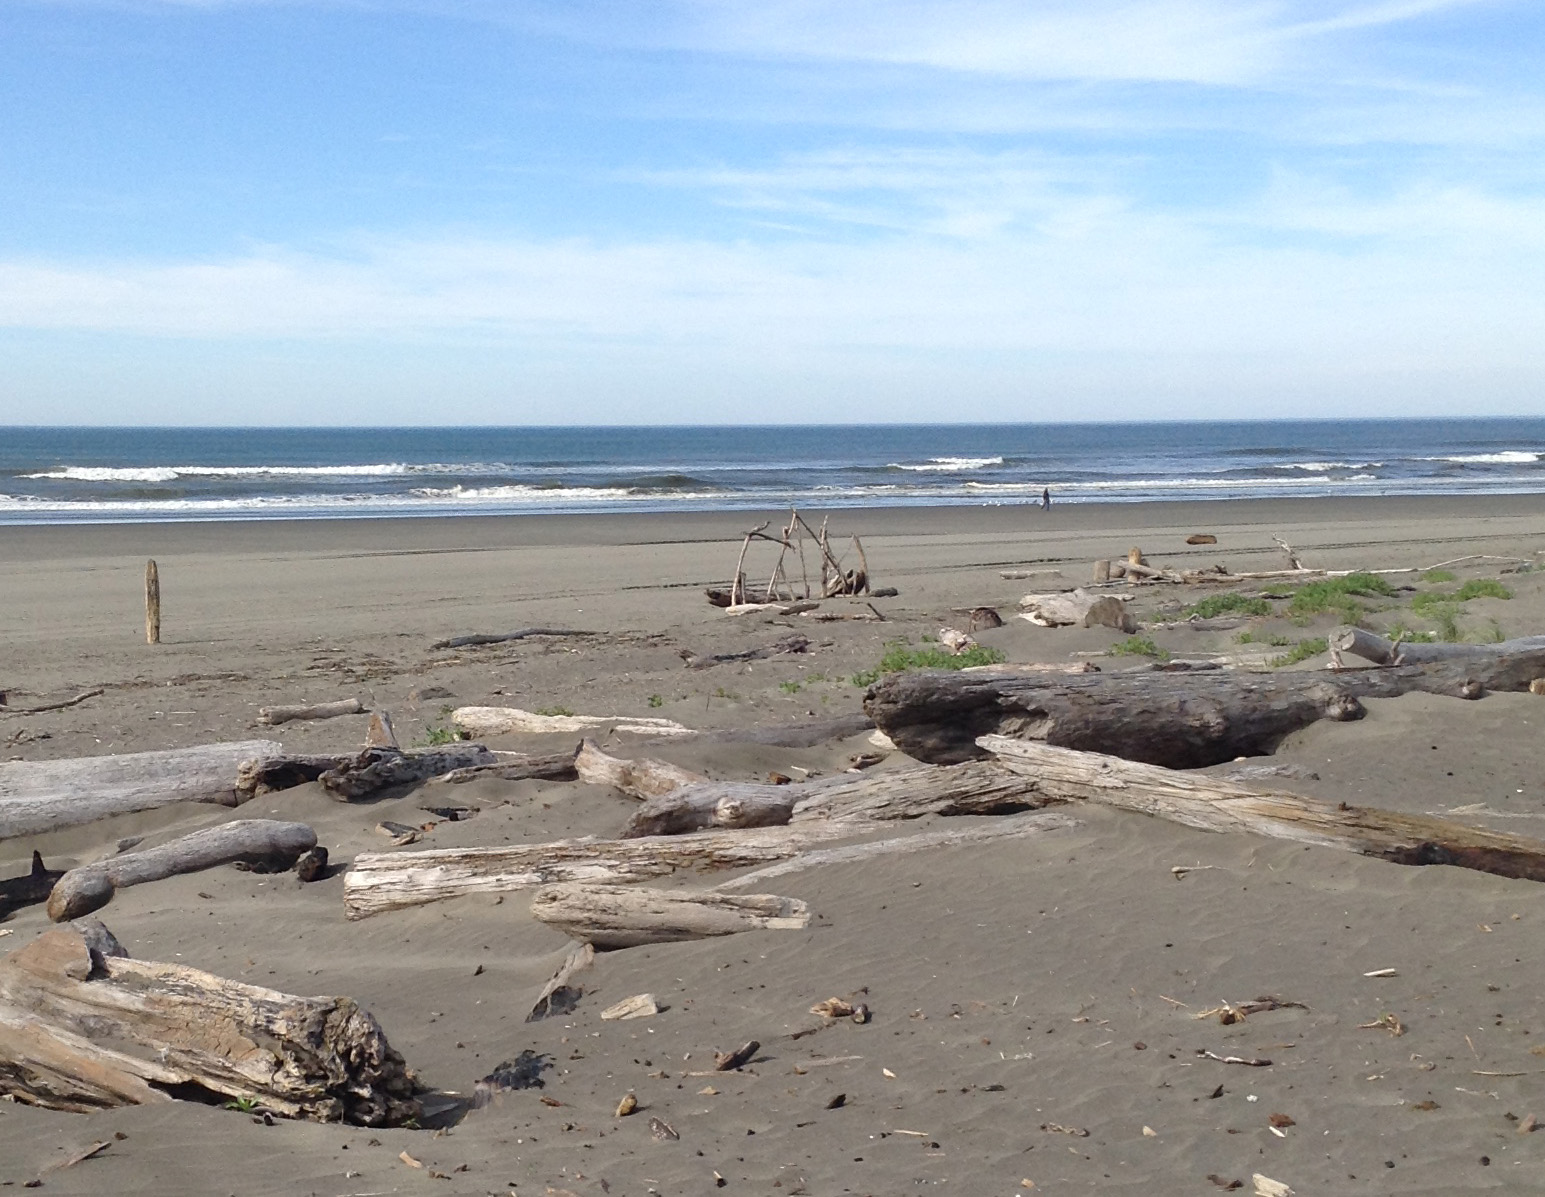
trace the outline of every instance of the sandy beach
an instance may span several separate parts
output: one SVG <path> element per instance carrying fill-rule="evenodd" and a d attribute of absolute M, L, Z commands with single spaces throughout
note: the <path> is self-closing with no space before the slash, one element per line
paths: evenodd
<path fill-rule="evenodd" d="M 356 854 L 614 836 L 638 803 L 603 786 L 483 778 L 454 788 L 477 817 L 436 823 L 419 844 L 391 849 L 376 824 L 423 822 L 423 787 L 362 804 L 336 802 L 310 782 L 238 807 L 178 805 L 0 842 L 0 878 L 26 873 L 34 849 L 62 869 L 243 816 L 308 822 L 339 868 L 321 882 L 221 868 L 125 889 L 99 915 L 133 957 L 178 963 L 291 993 L 349 995 L 371 1012 L 426 1087 L 456 1094 L 526 1050 L 548 1059 L 542 1087 L 511 1092 L 440 1127 L 382 1129 L 281 1120 L 185 1101 L 71 1115 L 0 1101 L 0 1184 L 64 1193 L 255 1194 L 592 1194 L 1211 1193 L 1264 1174 L 1302 1194 L 1539 1192 L 1545 1142 L 1525 1131 L 1545 1115 L 1545 964 L 1527 945 L 1545 918 L 1545 886 L 1449 867 L 1416 868 L 1254 836 L 1216 835 L 1098 806 L 1063 808 L 1077 823 L 1030 837 L 808 869 L 767 884 L 810 905 L 812 925 L 602 953 L 571 1014 L 524 1021 L 571 941 L 528 915 L 529 892 L 474 895 L 347 921 L 342 874 Z M 1475 641 L 1545 633 L 1545 496 L 832 511 L 834 536 L 861 535 L 874 587 L 895 587 L 895 598 L 827 600 L 830 623 L 772 611 L 727 617 L 703 592 L 728 583 L 745 529 L 783 512 L 0 528 L 0 743 L 6 758 L 32 761 L 272 738 L 292 752 L 352 752 L 364 742 L 366 715 L 258 726 L 259 707 L 349 699 L 390 713 L 403 746 L 439 740 L 463 705 L 669 719 L 699 730 L 802 723 L 861 712 L 868 671 L 895 640 L 916 646 L 986 605 L 1006 621 L 975 636 L 1013 662 L 1095 660 L 1105 670 L 1142 662 L 1096 655 L 1126 638 L 1109 628 L 1042 628 L 1012 617 L 1021 595 L 1087 583 L 1092 562 L 1140 548 L 1155 565 L 1252 571 L 1282 568 L 1278 536 L 1316 569 L 1425 569 L 1461 557 L 1451 581 L 1394 575 L 1395 593 L 1367 603 L 1368 626 L 1423 625 L 1411 599 L 1471 579 L 1498 579 L 1511 594 L 1461 604 L 1457 633 Z M 1545 697 L 1499 692 L 1470 703 L 1428 693 L 1369 700 L 1363 720 L 1317 723 L 1289 737 L 1272 759 L 1302 774 L 1276 785 L 1305 795 L 1545 837 L 1539 746 Z M 834 775 L 872 747 L 868 732 L 808 747 L 602 735 L 608 753 L 660 758 L 726 781 Z M 1141 635 L 1176 657 L 1238 650 L 1241 634 L 1293 644 L 1327 634 L 1337 619 L 1270 617 L 1196 626 L 1183 620 L 1197 587 L 1148 585 L 1131 602 Z M 809 651 L 688 670 L 683 657 L 744 652 L 793 633 L 809 637 Z M 440 650 L 436 640 L 535 626 L 591 633 Z M 142 590 L 146 558 L 159 562 L 164 642 L 144 644 Z M 0 952 L 19 949 L 51 926 L 39 905 L 0 920 Z M 663 1008 L 650 1019 L 601 1021 L 601 1009 L 647 991 Z M 755 1038 L 761 1049 L 747 1068 L 704 1078 L 714 1054 Z M 874 1017 L 823 1023 L 811 1004 L 856 994 Z M 491 749 L 554 753 L 578 737 L 499 735 Z M 1286 1004 L 1227 1025 L 1201 1012 L 1269 995 Z M 102 1139 L 111 1146 L 75 1166 L 44 1171 Z M 20 711 L 102 691 L 56 711 Z M 639 1113 L 614 1116 L 629 1091 Z"/>

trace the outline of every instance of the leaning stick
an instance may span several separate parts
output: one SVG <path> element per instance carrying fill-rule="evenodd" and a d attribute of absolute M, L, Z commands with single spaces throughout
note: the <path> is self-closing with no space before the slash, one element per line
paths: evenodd
<path fill-rule="evenodd" d="M 147 643 L 152 645 L 160 643 L 161 606 L 158 567 L 154 559 L 147 561 L 145 573 L 145 605 L 146 613 L 145 626 Z"/>
<path fill-rule="evenodd" d="M 731 591 L 732 605 L 745 602 L 745 593 L 743 581 L 743 572 L 744 562 L 752 539 L 769 527 L 770 521 L 764 521 L 763 523 L 746 533 L 736 566 Z"/>

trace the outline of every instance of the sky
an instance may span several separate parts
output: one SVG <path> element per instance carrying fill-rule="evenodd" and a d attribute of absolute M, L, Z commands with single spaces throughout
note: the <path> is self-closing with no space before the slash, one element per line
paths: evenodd
<path fill-rule="evenodd" d="M 460 0 L 0 0 L 0 424 L 370 425 L 1036 421 L 1545 414 L 1545 7 L 1532 0 Z"/>

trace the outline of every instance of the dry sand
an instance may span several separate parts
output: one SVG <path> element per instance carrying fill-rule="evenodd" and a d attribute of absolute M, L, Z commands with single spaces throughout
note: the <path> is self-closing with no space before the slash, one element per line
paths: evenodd
<path fill-rule="evenodd" d="M 44 1177 L 47 1192 L 199 1194 L 500 1194 L 1210 1192 L 1259 1172 L 1307 1193 L 1540 1192 L 1545 1143 L 1518 1128 L 1545 1103 L 1545 963 L 1528 945 L 1545 920 L 1545 887 L 1447 868 L 1409 868 L 1281 842 L 1209 835 L 1123 813 L 1078 809 L 1079 827 L 1025 839 L 796 873 L 766 887 L 811 903 L 813 928 L 627 950 L 601 958 L 573 1015 L 526 1025 L 523 1017 L 569 941 L 528 918 L 524 896 L 466 898 L 346 923 L 339 875 L 312 885 L 224 869 L 125 890 L 101 915 L 134 956 L 180 962 L 292 992 L 350 994 L 373 1013 L 426 1084 L 457 1092 L 527 1048 L 552 1059 L 543 1090 L 515 1092 L 442 1132 L 257 1122 L 236 1111 L 180 1103 L 77 1117 L 0 1102 L 0 1185 L 20 1185 L 92 1141 L 125 1134 L 98 1157 Z M 1472 552 L 1542 561 L 1545 498 L 1518 498 L 834 512 L 834 529 L 862 534 L 888 623 L 722 615 L 701 594 L 729 576 L 748 515 L 0 529 L 1 681 L 12 710 L 104 686 L 103 695 L 46 715 L 0 714 L 0 744 L 12 758 L 40 759 L 253 738 L 258 706 L 353 696 L 391 711 L 404 743 L 425 738 L 453 705 L 483 704 L 670 717 L 697 728 L 800 721 L 859 710 L 863 691 L 849 680 L 899 637 L 915 644 L 966 609 L 1084 580 L 1090 561 L 1138 545 L 1162 564 L 1275 568 L 1274 534 L 1327 568 L 1424 566 Z M 1545 836 L 1539 729 L 1545 700 L 1523 693 L 1468 703 L 1420 694 L 1374 703 L 1361 723 L 1315 725 L 1277 754 L 1319 775 L 1288 786 L 1331 799 L 1442 813 Z M 480 781 L 455 791 L 479 816 L 437 826 L 425 843 L 439 847 L 614 834 L 634 804 L 579 784 Z M 237 813 L 307 820 L 340 863 L 386 844 L 371 828 L 383 818 L 418 822 L 424 792 L 348 807 L 307 786 L 258 799 Z M 612 751 L 663 756 L 728 779 L 844 768 L 865 737 L 803 750 L 616 738 Z M 233 815 L 197 806 L 0 843 L 0 877 L 23 871 L 34 846 L 55 866 L 97 859 L 130 833 L 155 841 Z M 1545 572 L 1507 575 L 1514 598 L 1468 602 L 1459 623 L 1470 634 L 1545 632 Z M 1020 662 L 1109 648 L 1115 632 L 1041 629 L 1016 620 L 978 637 Z M 786 636 L 791 626 L 817 642 L 809 654 L 688 671 L 679 652 L 731 652 Z M 598 636 L 435 652 L 435 638 L 540 625 L 590 629 Z M 361 742 L 363 716 L 274 728 L 293 750 L 344 750 Z M 146 556 L 161 563 L 165 643 L 142 644 L 140 590 Z M 810 1003 L 863 989 L 874 1021 L 821 1028 Z M 1239 629 L 1153 631 L 1177 655 L 1232 648 Z M 1197 1012 L 1270 994 L 1304 1004 L 1226 1026 Z M 600 1009 L 646 990 L 669 1008 L 648 1021 L 601 1022 Z M 763 1051 L 744 1071 L 704 1080 L 711 1053 L 757 1038 Z M 1163 622 L 1194 596 L 1155 586 L 1136 603 L 1143 623 Z M 7 919 L 0 951 L 27 943 L 48 924 L 37 907 Z M 1275 619 L 1255 631 L 1322 635 L 1328 618 L 1306 629 Z M 1255 1069 L 1198 1056 L 1203 1051 L 1273 1060 Z M 653 1140 L 649 1117 L 674 1125 L 679 1142 Z M 492 747 L 536 749 L 543 740 L 499 736 Z M 1459 568 L 1460 577 L 1500 576 L 1492 561 Z M 1359 1027 L 1391 1013 L 1406 1033 Z M 1009 568 L 1048 571 L 1035 581 L 1003 580 Z M 1217 546 L 1185 546 L 1198 530 L 1217 534 Z M 641 1113 L 612 1116 L 629 1090 Z"/>

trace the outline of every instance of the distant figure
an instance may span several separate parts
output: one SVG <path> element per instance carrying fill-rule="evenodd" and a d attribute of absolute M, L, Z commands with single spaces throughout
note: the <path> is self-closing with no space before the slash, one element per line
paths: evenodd
<path fill-rule="evenodd" d="M 1041 499 L 1041 507 L 1043 511 L 1049 511 L 1051 504 L 1051 498 L 1049 488 L 1043 488 L 1043 493 Z"/>

